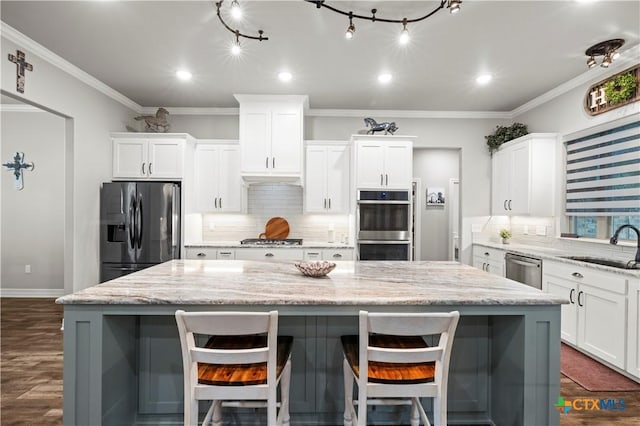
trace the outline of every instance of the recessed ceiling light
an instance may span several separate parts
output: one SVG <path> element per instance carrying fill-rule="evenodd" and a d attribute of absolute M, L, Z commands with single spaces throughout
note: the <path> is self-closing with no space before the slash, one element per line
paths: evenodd
<path fill-rule="evenodd" d="M 177 78 L 184 81 L 190 80 L 192 78 L 192 74 L 189 71 L 185 70 L 180 70 L 176 71 L 176 73 Z"/>
<path fill-rule="evenodd" d="M 278 77 L 281 81 L 286 82 L 290 81 L 292 78 L 292 74 L 288 72 L 280 72 L 278 75 Z"/>
<path fill-rule="evenodd" d="M 476 78 L 476 82 L 483 85 L 489 83 L 492 79 L 492 75 L 488 74 L 484 74 L 482 75 L 481 75 Z"/>
<path fill-rule="evenodd" d="M 392 79 L 392 75 L 387 73 L 383 74 L 381 74 L 378 76 L 378 80 L 379 82 L 384 84 L 389 83 Z"/>

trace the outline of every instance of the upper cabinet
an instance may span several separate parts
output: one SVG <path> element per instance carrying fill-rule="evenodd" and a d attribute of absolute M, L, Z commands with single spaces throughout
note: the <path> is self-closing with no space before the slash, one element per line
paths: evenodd
<path fill-rule="evenodd" d="M 238 144 L 228 144 L 206 143 L 197 142 L 194 153 L 194 198 L 195 212 L 241 212 L 242 186 L 240 171 L 240 150 Z"/>
<path fill-rule="evenodd" d="M 502 145 L 498 151 L 494 153 L 492 160 L 492 215 L 517 215 L 550 216 L 555 215 L 556 195 L 555 189 L 557 168 L 556 155 L 558 139 L 556 134 L 540 133 L 531 133 Z"/>
<path fill-rule="evenodd" d="M 345 213 L 349 212 L 350 151 L 345 142 L 339 143 L 307 142 L 306 153 L 304 211 L 312 213 Z"/>
<path fill-rule="evenodd" d="M 413 146 L 412 137 L 388 136 L 367 136 L 353 135 L 355 150 L 355 172 L 357 189 L 410 189 L 412 184 L 412 154 Z"/>
<path fill-rule="evenodd" d="M 183 163 L 185 144 L 191 137 L 186 134 L 159 134 L 113 133 L 112 138 L 113 160 L 113 179 L 124 179 L 145 180 L 149 179 L 176 180 L 182 179 L 184 167 Z"/>
<path fill-rule="evenodd" d="M 298 180 L 302 178 L 303 146 L 303 111 L 307 102 L 307 96 L 247 95 L 235 95 L 240 104 L 240 127 L 239 131 L 241 152 L 241 174 L 247 178 L 284 178 L 290 180 Z"/>

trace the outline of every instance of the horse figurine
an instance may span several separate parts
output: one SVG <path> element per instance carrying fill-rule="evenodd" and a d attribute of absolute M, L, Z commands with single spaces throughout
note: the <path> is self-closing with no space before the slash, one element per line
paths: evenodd
<path fill-rule="evenodd" d="M 155 116 L 151 115 L 145 115 L 134 117 L 136 121 L 144 120 L 145 124 L 145 130 L 151 132 L 156 132 L 161 133 L 169 131 L 170 126 L 168 118 L 170 113 L 166 109 L 161 107 L 157 111 Z"/>
<path fill-rule="evenodd" d="M 370 128 L 367 132 L 367 134 L 375 134 L 376 131 L 384 131 L 385 135 L 390 133 L 392 136 L 397 129 L 395 122 L 386 122 L 378 123 L 372 118 L 364 118 L 365 125 Z"/>

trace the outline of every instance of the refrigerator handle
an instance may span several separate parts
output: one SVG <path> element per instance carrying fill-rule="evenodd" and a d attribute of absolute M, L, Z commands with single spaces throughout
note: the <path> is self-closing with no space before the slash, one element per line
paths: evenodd
<path fill-rule="evenodd" d="M 138 239 L 137 237 L 138 245 L 138 249 L 141 249 L 141 245 L 143 232 L 143 219 L 142 221 L 143 213 L 143 205 L 141 197 L 138 201 L 138 210 L 137 208 L 138 214 L 137 226 L 138 230 Z"/>
<path fill-rule="evenodd" d="M 172 240 L 172 244 L 175 246 L 179 246 L 179 242 L 177 241 L 178 237 L 177 238 L 179 214 L 177 210 L 177 193 L 175 185 L 173 188 L 172 215 L 172 220 L 171 224 L 172 228 L 171 230 Z M 220 208 L 221 206 L 221 199 L 220 201 Z"/>
<path fill-rule="evenodd" d="M 129 229 L 129 240 L 131 248 L 135 248 L 135 212 L 136 208 L 135 203 L 135 198 L 132 197 L 131 202 L 129 205 L 129 212 L 128 210 L 129 217 L 129 221 L 130 221 L 128 229 Z"/>

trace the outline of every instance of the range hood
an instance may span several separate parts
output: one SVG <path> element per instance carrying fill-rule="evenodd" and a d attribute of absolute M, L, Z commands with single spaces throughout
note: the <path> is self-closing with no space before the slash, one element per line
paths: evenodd
<path fill-rule="evenodd" d="M 246 185 L 259 184 L 283 184 L 295 186 L 303 186 L 302 176 L 298 175 L 276 175 L 254 174 L 246 174 L 242 173 L 242 179 Z"/>

